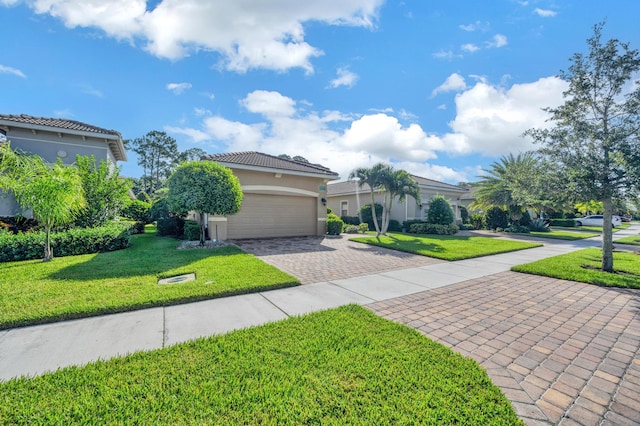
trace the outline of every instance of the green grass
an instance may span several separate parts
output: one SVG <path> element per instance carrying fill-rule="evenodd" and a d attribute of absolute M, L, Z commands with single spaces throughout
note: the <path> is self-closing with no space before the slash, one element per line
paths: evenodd
<path fill-rule="evenodd" d="M 593 232 L 601 234 L 604 228 L 597 226 L 587 226 L 571 227 L 567 227 L 553 226 L 552 229 L 555 230 L 559 230 L 581 232 Z M 627 222 L 622 222 L 620 225 L 612 229 L 613 234 L 614 233 L 627 228 L 631 226 L 631 223 Z"/>
<path fill-rule="evenodd" d="M 297 279 L 232 246 L 210 249 L 174 250 L 179 243 L 176 239 L 155 236 L 152 229 L 145 234 L 132 236 L 132 247 L 123 250 L 105 253 L 55 258 L 53 261 L 44 263 L 40 260 L 0 263 L 0 329 L 19 326 L 186 302 L 289 286 L 300 284 Z M 196 273 L 196 281 L 158 286 L 157 279 L 186 273 Z"/>
<path fill-rule="evenodd" d="M 640 289 L 640 255 L 628 252 L 614 252 L 614 269 L 617 273 L 608 273 L 600 271 L 602 254 L 600 249 L 590 248 L 562 255 L 556 256 L 526 264 L 515 266 L 511 269 L 514 271 L 568 280 L 588 283 L 602 286 Z"/>
<path fill-rule="evenodd" d="M 525 249 L 542 246 L 540 244 L 474 236 L 427 235 L 405 234 L 395 234 L 391 233 L 386 236 L 374 237 L 376 236 L 351 238 L 352 241 L 368 244 L 445 260 L 458 260 Z"/>
<path fill-rule="evenodd" d="M 123 358 L 91 364 L 83 368 L 68 368 L 43 376 L 0 383 L 0 424 L 266 424 L 397 424 L 522 425 L 505 397 L 476 362 L 432 341 L 411 328 L 380 318 L 360 306 L 351 305 L 342 308 L 311 314 L 211 338 L 198 340 L 151 352 L 139 353 Z"/>
<path fill-rule="evenodd" d="M 564 240 L 569 240 L 569 241 L 595 237 L 599 236 L 600 234 L 589 233 L 585 232 L 574 232 L 562 230 L 556 230 L 556 226 L 549 232 L 542 232 L 532 231 L 528 234 L 521 234 L 524 235 L 528 235 L 545 238 Z M 565 229 L 572 229 L 570 228 L 562 228 Z"/>
<path fill-rule="evenodd" d="M 626 244 L 631 245 L 639 245 L 640 247 L 640 235 L 635 235 L 637 236 L 631 236 L 615 240 L 614 239 L 614 243 Z"/>

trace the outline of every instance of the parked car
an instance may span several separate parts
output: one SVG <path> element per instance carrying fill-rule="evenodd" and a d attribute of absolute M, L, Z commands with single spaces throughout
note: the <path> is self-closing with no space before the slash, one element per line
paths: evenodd
<path fill-rule="evenodd" d="M 624 222 L 631 222 L 631 218 L 625 217 L 621 217 L 621 221 Z"/>
<path fill-rule="evenodd" d="M 577 226 L 597 226 L 602 227 L 604 222 L 603 219 L 603 215 L 591 215 L 581 218 L 577 218 L 575 219 Z M 622 222 L 620 216 L 612 215 L 612 223 L 613 227 L 619 226 Z"/>

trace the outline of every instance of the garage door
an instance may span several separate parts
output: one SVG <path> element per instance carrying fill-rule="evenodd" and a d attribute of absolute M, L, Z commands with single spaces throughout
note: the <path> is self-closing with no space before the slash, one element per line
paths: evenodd
<path fill-rule="evenodd" d="M 241 210 L 236 215 L 228 216 L 227 228 L 228 238 L 233 239 L 302 236 L 316 235 L 317 225 L 317 199 L 312 197 L 252 194 L 245 193 Z"/>

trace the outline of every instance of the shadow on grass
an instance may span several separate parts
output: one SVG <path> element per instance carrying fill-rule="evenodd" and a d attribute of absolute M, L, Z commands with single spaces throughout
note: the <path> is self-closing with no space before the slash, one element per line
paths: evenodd
<path fill-rule="evenodd" d="M 230 256 L 244 253 L 241 249 L 232 246 L 210 249 L 197 249 L 177 250 L 178 241 L 172 238 L 160 237 L 150 233 L 132 236 L 132 244 L 129 248 L 111 252 L 99 253 L 92 256 L 86 261 L 73 264 L 58 270 L 49 275 L 50 278 L 58 280 L 88 280 L 112 278 L 125 278 L 141 276 L 155 275 L 160 278 L 164 278 L 168 270 L 183 269 L 196 262 L 214 256 Z"/>

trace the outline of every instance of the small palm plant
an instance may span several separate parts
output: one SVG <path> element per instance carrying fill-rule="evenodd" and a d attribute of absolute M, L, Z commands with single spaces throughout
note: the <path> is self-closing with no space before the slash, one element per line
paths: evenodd
<path fill-rule="evenodd" d="M 529 229 L 534 232 L 550 232 L 549 223 L 548 225 L 547 221 L 541 218 L 537 218 L 536 220 L 533 220 L 529 226 Z"/>

